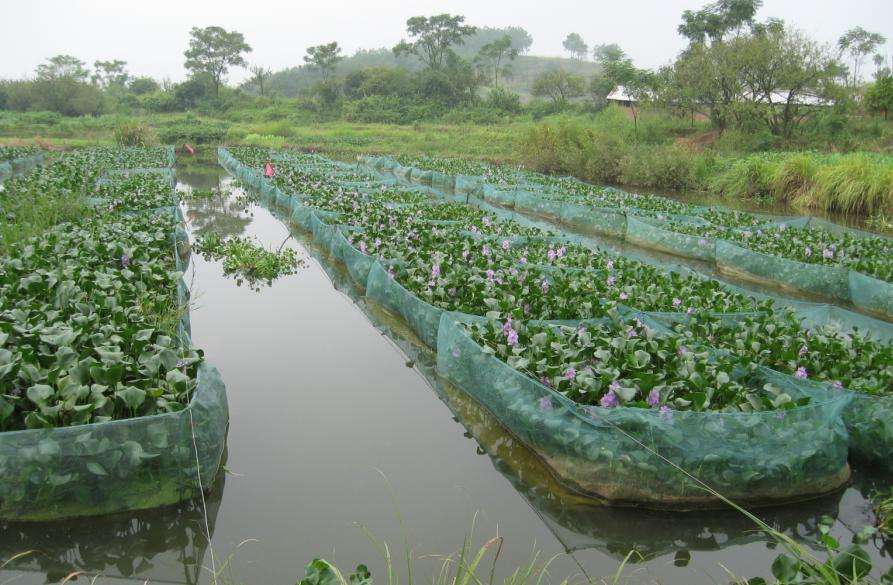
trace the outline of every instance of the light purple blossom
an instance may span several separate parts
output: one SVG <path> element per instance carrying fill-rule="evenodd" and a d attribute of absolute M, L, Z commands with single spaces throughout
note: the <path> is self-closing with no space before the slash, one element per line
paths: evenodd
<path fill-rule="evenodd" d="M 485 216 L 482 221 L 483 225 L 489 227 L 491 226 L 491 219 L 487 216 Z"/>
<path fill-rule="evenodd" d="M 798 367 L 794 374 L 795 377 L 799 379 L 805 379 L 808 377 L 808 373 L 805 367 L 801 366 L 799 367 Z"/>
<path fill-rule="evenodd" d="M 552 384 L 550 380 L 545 376 L 541 376 L 540 381 L 540 383 L 547 387 L 552 387 Z"/>
<path fill-rule="evenodd" d="M 843 390 L 844 387 L 841 381 L 837 380 L 836 380 L 832 382 L 832 387 L 836 390 Z"/>
<path fill-rule="evenodd" d="M 366 244 L 363 240 L 359 244 L 359 249 L 361 253 L 365 254 L 367 249 Z"/>
<path fill-rule="evenodd" d="M 464 251 L 463 249 L 462 256 L 463 260 L 467 260 L 469 254 L 469 250 L 465 249 Z"/>
<path fill-rule="evenodd" d="M 509 240 L 505 239 L 507 240 L 502 240 L 501 245 L 501 246 L 504 251 L 508 251 L 510 247 L 510 244 Z"/>
<path fill-rule="evenodd" d="M 122 267 L 127 267 L 131 264 L 131 259 L 127 254 L 123 254 L 120 260 Z"/>
<path fill-rule="evenodd" d="M 613 270 L 614 266 L 614 264 L 613 260 L 609 260 L 606 262 L 606 266 L 608 270 Z"/>
<path fill-rule="evenodd" d="M 652 389 L 649 393 L 646 400 L 649 405 L 653 407 L 658 405 L 660 401 L 660 392 L 656 389 Z"/>
<path fill-rule="evenodd" d="M 620 300 L 627 300 L 629 297 L 628 293 L 624 292 L 620 292 L 619 296 Z"/>
<path fill-rule="evenodd" d="M 432 278 L 437 278 L 441 273 L 440 265 L 438 264 L 434 264 L 431 270 L 431 274 Z"/>
<path fill-rule="evenodd" d="M 526 256 L 522 256 L 519 260 L 519 263 L 521 264 L 525 264 L 529 261 L 528 260 Z"/>
<path fill-rule="evenodd" d="M 570 367 L 565 371 L 565 376 L 567 380 L 571 381 L 575 379 L 577 373 L 574 367 Z"/>
<path fill-rule="evenodd" d="M 671 408 L 666 405 L 662 405 L 659 410 L 660 414 L 662 420 L 667 421 L 672 421 L 673 416 L 673 412 Z"/>
<path fill-rule="evenodd" d="M 708 245 L 708 241 L 704 238 L 700 238 L 698 243 L 701 247 L 705 247 Z"/>
<path fill-rule="evenodd" d="M 823 258 L 828 259 L 833 259 L 834 257 L 834 251 L 830 249 L 826 248 L 824 248 L 822 254 Z"/>
<path fill-rule="evenodd" d="M 611 408 L 619 406 L 619 401 L 613 389 L 607 392 L 599 401 L 600 405 L 604 408 Z"/>
<path fill-rule="evenodd" d="M 460 351 L 458 347 L 459 346 L 454 346 L 451 351 L 452 357 L 456 358 L 460 357 Z"/>
<path fill-rule="evenodd" d="M 636 333 L 635 329 L 631 328 L 628 332 L 628 337 L 630 338 L 634 338 L 638 336 L 637 331 Z"/>
<path fill-rule="evenodd" d="M 508 345 L 513 346 L 517 346 L 519 342 L 518 337 L 518 333 L 512 328 L 507 334 L 507 341 Z"/>
<path fill-rule="evenodd" d="M 812 255 L 812 251 L 810 247 L 807 246 L 804 251 L 805 256 L 809 257 Z"/>
<path fill-rule="evenodd" d="M 808 349 L 806 345 L 805 344 L 799 349 L 798 354 L 798 355 L 802 357 L 808 353 Z"/>
<path fill-rule="evenodd" d="M 565 246 L 562 246 L 557 250 L 556 254 L 558 258 L 559 258 L 563 257 L 566 253 L 567 250 Z"/>
<path fill-rule="evenodd" d="M 549 285 L 548 281 L 544 280 L 541 283 L 541 289 L 543 293 L 547 293 L 549 290 Z"/>
<path fill-rule="evenodd" d="M 678 308 L 682 303 L 681 299 L 677 298 L 674 298 L 672 302 L 673 307 Z"/>
<path fill-rule="evenodd" d="M 548 261 L 553 262 L 556 257 L 556 251 L 550 248 L 547 253 Z"/>
<path fill-rule="evenodd" d="M 550 397 L 544 396 L 539 399 L 538 404 L 540 410 L 546 412 L 544 411 L 549 411 L 553 410 L 553 405 Z"/>

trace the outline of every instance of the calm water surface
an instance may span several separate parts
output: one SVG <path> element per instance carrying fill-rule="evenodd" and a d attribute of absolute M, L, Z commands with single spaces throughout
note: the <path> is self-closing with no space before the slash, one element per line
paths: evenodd
<path fill-rule="evenodd" d="M 603 507 L 562 490 L 534 456 L 464 394 L 436 380 L 429 355 L 385 332 L 400 327 L 370 307 L 365 307 L 339 271 L 319 261 L 319 252 L 265 209 L 252 205 L 246 210 L 232 196 L 185 205 L 193 239 L 203 229 L 252 236 L 268 246 L 292 246 L 306 263 L 298 272 L 256 292 L 223 276 L 220 265 L 194 255 L 188 278 L 193 294 L 193 339 L 221 371 L 227 386 L 231 418 L 225 468 L 203 503 L 194 501 L 174 508 L 52 524 L 0 526 L 0 559 L 27 550 L 36 551 L 1 572 L 0 584 L 57 582 L 73 571 L 99 576 L 95 583 L 210 583 L 212 565 L 227 583 L 293 584 L 311 559 L 322 556 L 347 568 L 366 562 L 380 583 L 385 582 L 383 565 L 361 527 L 389 543 L 399 558 L 407 540 L 417 558 L 416 570 L 427 581 L 441 561 L 431 556 L 455 552 L 475 520 L 475 543 L 500 535 L 505 537 L 496 574 L 501 577 L 529 559 L 535 545 L 544 560 L 558 554 L 550 569 L 554 582 L 566 577 L 581 581 L 612 575 L 630 550 L 638 550 L 645 559 L 626 568 L 630 583 L 694 584 L 728 582 L 724 567 L 741 576 L 766 576 L 775 554 L 745 519 L 733 512 L 674 514 Z M 890 482 L 858 472 L 854 484 L 837 494 L 798 505 L 758 511 L 765 520 L 801 539 L 815 540 L 818 520 L 825 514 L 836 519 L 832 533 L 846 544 L 863 525 L 874 521 L 865 495 Z M 226 176 L 211 165 L 179 170 L 180 183 L 201 188 L 216 187 Z M 878 574 L 891 567 L 890 552 L 878 539 L 868 544 Z"/>

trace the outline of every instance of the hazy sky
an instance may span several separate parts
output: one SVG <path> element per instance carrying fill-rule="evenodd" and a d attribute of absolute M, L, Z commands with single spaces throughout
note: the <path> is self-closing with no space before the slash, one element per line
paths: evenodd
<path fill-rule="evenodd" d="M 253 50 L 248 61 L 276 69 L 299 64 L 307 46 L 337 40 L 349 54 L 359 48 L 391 47 L 402 37 L 407 17 L 447 12 L 465 15 L 468 23 L 479 26 L 519 25 L 527 29 L 535 39 L 530 54 L 563 55 L 561 43 L 568 32 L 579 32 L 589 44 L 617 42 L 642 66 L 653 67 L 669 62 L 685 43 L 675 32 L 683 9 L 697 9 L 706 2 L 687 0 L 497 0 L 461 0 L 401 2 L 394 0 L 239 0 L 0 0 L 0 78 L 32 75 L 37 63 L 57 53 L 70 53 L 87 62 L 117 58 L 126 60 L 132 73 L 179 80 L 185 76 L 182 63 L 190 27 L 216 25 L 243 32 Z M 759 18 L 781 17 L 822 42 L 833 42 L 844 30 L 858 25 L 883 34 L 893 42 L 893 0 L 765 0 Z M 232 71 L 230 81 L 245 78 L 245 70 Z M 883 51 L 893 53 L 892 42 Z"/>

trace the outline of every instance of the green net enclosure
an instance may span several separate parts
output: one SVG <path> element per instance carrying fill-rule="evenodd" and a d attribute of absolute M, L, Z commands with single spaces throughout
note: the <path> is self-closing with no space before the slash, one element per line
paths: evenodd
<path fill-rule="evenodd" d="M 0 433 L 0 519 L 8 521 L 40 521 L 107 514 L 165 506 L 192 498 L 213 485 L 223 454 L 228 426 L 228 408 L 225 387 L 217 368 L 204 361 L 198 365 L 195 387 L 185 408 L 160 414 L 73 426 L 17 430 Z M 158 176 L 168 189 L 162 198 L 168 205 L 137 211 L 119 209 L 122 216 L 141 214 L 172 214 L 178 226 L 170 235 L 171 249 L 178 272 L 184 271 L 188 261 L 188 235 L 179 225 L 182 220 L 181 208 L 173 205 L 173 176 L 170 169 L 132 170 L 108 173 L 98 183 L 110 185 L 129 176 L 145 174 Z M 191 346 L 188 309 L 181 316 L 176 336 L 179 344 Z M 176 287 L 180 306 L 188 307 L 189 292 L 181 277 Z"/>
<path fill-rule="evenodd" d="M 653 222 L 631 216 L 627 220 L 627 228 L 626 237 L 628 241 L 634 244 L 687 258 L 691 258 L 712 263 L 716 261 L 715 243 L 712 238 L 684 234 L 665 229 Z"/>
<path fill-rule="evenodd" d="M 819 441 L 812 441 L 800 451 L 780 455 L 777 460 L 764 462 L 760 471 L 739 484 L 753 490 L 755 500 L 794 498 L 796 494 L 819 493 L 839 484 L 845 474 L 841 461 L 845 460 L 848 427 L 854 456 L 864 452 L 864 459 L 876 462 L 893 459 L 893 440 L 883 426 L 875 422 L 886 415 L 883 408 L 890 408 L 881 398 L 839 391 L 831 392 L 806 380 L 800 380 L 769 370 L 761 370 L 763 377 L 794 395 L 811 396 L 815 402 L 791 413 L 727 414 L 681 413 L 684 420 L 700 416 L 702 422 L 721 425 L 715 436 L 701 435 L 701 451 L 688 443 L 690 458 L 676 452 L 674 461 L 687 470 L 694 469 L 706 461 L 713 462 L 713 456 L 735 459 L 720 449 L 704 455 L 704 450 L 712 441 L 731 451 L 739 450 L 737 442 L 731 443 L 721 438 L 722 429 L 734 428 L 740 434 L 732 435 L 759 447 L 746 453 L 746 457 L 755 458 L 765 451 L 773 454 L 782 451 L 781 439 L 767 448 L 756 435 L 765 434 L 792 440 L 796 435 L 781 428 L 787 423 L 775 422 L 785 420 L 799 427 L 799 433 L 812 429 L 821 429 Z M 291 215 L 300 214 L 303 219 L 297 224 L 314 233 L 316 242 L 329 254 L 327 262 L 338 260 L 345 265 L 351 280 L 365 291 L 366 298 L 401 318 L 420 343 L 436 350 L 440 359 L 451 363 L 454 351 L 445 356 L 441 338 L 445 326 L 452 327 L 453 323 L 446 320 L 444 311 L 422 300 L 401 285 L 395 278 L 400 269 L 400 261 L 380 261 L 359 251 L 347 238 L 354 233 L 339 225 L 339 219 L 328 212 L 315 211 L 302 205 L 297 198 L 291 197 Z M 829 326 L 842 330 L 854 327 L 883 339 L 893 339 L 893 326 L 833 305 L 796 301 L 777 296 L 763 298 L 794 306 L 807 327 Z M 637 316 L 654 329 L 670 333 L 671 327 L 691 318 L 683 313 L 645 313 L 624 308 L 625 314 Z M 512 384 L 537 395 L 537 399 L 547 396 L 537 382 L 508 369 L 498 383 L 490 379 L 482 379 L 481 385 Z M 788 493 L 773 493 L 771 485 L 753 485 L 746 482 L 765 477 L 779 477 L 786 473 L 794 473 L 799 487 L 791 487 Z M 733 325 L 758 313 L 727 313 L 714 315 L 722 322 Z M 714 470 L 712 475 L 696 476 L 718 486 L 724 478 L 741 479 L 722 467 L 722 473 Z M 641 412 L 634 412 L 623 421 L 640 421 L 643 428 L 650 429 L 665 421 L 654 421 Z M 689 483 L 680 497 L 687 502 L 692 489 L 700 489 L 682 474 L 678 481 Z M 575 406 L 573 424 L 589 429 L 591 415 L 581 423 L 578 410 Z M 568 462 L 581 455 L 577 453 L 555 460 L 565 462 L 567 469 L 574 469 L 574 464 Z M 485 375 L 480 368 L 469 368 L 459 381 L 470 376 Z M 457 333 L 461 343 L 468 343 L 472 350 L 482 352 L 477 344 Z M 521 244 L 531 238 L 511 237 L 511 245 Z M 448 372 L 465 371 L 459 365 L 449 365 Z M 574 238 L 567 236 L 547 238 L 556 242 Z M 223 152 L 220 160 L 232 165 L 232 160 Z M 626 494 L 617 498 L 634 500 L 639 496 Z M 641 222 L 646 228 L 654 227 L 654 223 L 650 220 Z M 234 175 L 245 169 L 236 162 Z M 605 488 L 604 497 L 613 497 L 610 489 Z M 726 420 L 734 422 L 738 427 L 728 427 Z M 618 440 L 632 440 L 621 433 Z M 461 315 L 461 319 L 475 319 L 470 315 Z M 846 428 L 840 422 L 841 412 L 846 423 Z M 745 432 L 751 426 L 754 430 L 751 436 Z M 556 424 L 554 430 L 560 431 L 565 427 Z M 746 475 L 742 468 L 734 472 Z M 810 492 L 812 484 L 819 487 Z M 631 435 L 641 442 L 641 436 Z M 627 218 L 621 214 L 625 226 Z M 620 431 L 612 427 L 615 435 Z M 631 423 L 627 430 L 636 427 Z"/>
<path fill-rule="evenodd" d="M 734 413 L 674 411 L 669 414 L 650 409 L 583 407 L 495 358 L 467 335 L 459 315 L 443 314 L 437 341 L 437 372 L 479 401 L 513 434 L 530 446 L 565 484 L 614 503 L 635 503 L 658 507 L 695 508 L 719 504 L 700 482 L 738 502 L 759 503 L 797 499 L 834 490 L 848 480 L 847 433 L 840 416 L 849 399 L 842 396 L 780 412 Z M 785 390 L 796 395 L 802 391 L 793 379 L 785 380 Z"/>

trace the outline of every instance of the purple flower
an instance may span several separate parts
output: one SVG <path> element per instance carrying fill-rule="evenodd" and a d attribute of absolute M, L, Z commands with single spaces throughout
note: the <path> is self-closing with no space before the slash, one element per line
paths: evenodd
<path fill-rule="evenodd" d="M 541 376 L 540 380 L 540 383 L 547 387 L 552 387 L 552 385 L 549 379 L 545 376 Z"/>
<path fill-rule="evenodd" d="M 548 261 L 553 262 L 556 257 L 556 251 L 550 248 L 547 253 Z"/>
<path fill-rule="evenodd" d="M 620 292 L 619 296 L 620 300 L 627 300 L 629 297 L 629 295 L 625 292 Z"/>
<path fill-rule="evenodd" d="M 649 393 L 646 400 L 649 405 L 653 407 L 658 405 L 660 401 L 660 395 L 658 389 L 652 389 Z"/>
<path fill-rule="evenodd" d="M 390 268 L 389 267 L 388 272 L 389 279 L 393 280 L 395 277 L 395 273 L 393 269 L 394 268 Z"/>
<path fill-rule="evenodd" d="M 519 342 L 518 337 L 518 333 L 513 328 L 507 334 L 507 341 L 508 345 L 513 346 L 517 346 Z"/>
<path fill-rule="evenodd" d="M 808 373 L 805 367 L 801 366 L 802 367 L 798 367 L 794 374 L 795 377 L 799 379 L 805 379 L 808 377 Z"/>
<path fill-rule="evenodd" d="M 678 308 L 682 303 L 681 299 L 677 298 L 674 298 L 672 302 L 673 307 Z"/>
<path fill-rule="evenodd" d="M 566 253 L 566 246 L 562 246 L 557 250 L 556 254 L 558 258 L 559 258 L 563 257 Z"/>
<path fill-rule="evenodd" d="M 491 251 L 488 245 L 484 244 L 482 248 L 482 254 L 487 257 L 489 257 L 491 253 Z"/>
<path fill-rule="evenodd" d="M 776 418 L 779 419 L 783 420 L 784 419 L 786 415 L 784 411 L 782 410 L 780 410 L 776 412 Z"/>
<path fill-rule="evenodd" d="M 492 269 L 488 269 L 486 272 L 486 276 L 488 280 L 492 282 L 494 278 L 495 274 L 495 273 Z"/>
<path fill-rule="evenodd" d="M 359 245 L 359 249 L 361 253 L 365 254 L 367 249 L 366 245 L 364 241 L 361 241 Z"/>
<path fill-rule="evenodd" d="M 485 216 L 482 221 L 483 225 L 488 227 L 491 226 L 491 219 L 487 216 Z"/>
<path fill-rule="evenodd" d="M 606 266 L 608 270 L 613 270 L 614 266 L 614 264 L 613 260 L 609 260 L 606 262 Z"/>
<path fill-rule="evenodd" d="M 836 390 L 841 391 L 839 390 L 843 390 L 844 387 L 841 381 L 836 380 L 832 382 L 832 387 Z"/>
<path fill-rule="evenodd" d="M 705 247 L 708 245 L 708 241 L 704 238 L 700 238 L 698 242 L 701 247 Z"/>
<path fill-rule="evenodd" d="M 822 252 L 823 258 L 828 259 L 832 259 L 834 256 L 834 251 L 830 249 L 827 248 L 822 250 L 824 251 Z"/>
<path fill-rule="evenodd" d="M 677 349 L 677 355 L 681 357 L 688 353 L 688 349 L 683 345 L 680 345 Z"/>
<path fill-rule="evenodd" d="M 614 276 L 608 276 L 606 282 L 608 286 L 612 286 L 615 284 L 616 280 Z"/>
<path fill-rule="evenodd" d="M 470 231 L 474 234 L 478 233 L 478 229 L 477 226 L 472 225 Z"/>
<path fill-rule="evenodd" d="M 629 338 L 633 338 L 637 337 L 637 332 L 634 330 L 636 329 L 631 328 L 628 332 L 628 336 Z"/>
<path fill-rule="evenodd" d="M 549 285 L 548 281 L 544 280 L 541 283 L 541 289 L 543 293 L 547 293 L 549 290 Z"/>
<path fill-rule="evenodd" d="M 611 408 L 619 406 L 619 401 L 616 395 L 613 390 L 609 390 L 600 400 L 600 405 L 604 408 Z"/>
<path fill-rule="evenodd" d="M 576 376 L 576 371 L 574 367 L 570 367 L 566 370 L 565 374 L 565 378 L 570 381 L 574 380 Z"/>
<path fill-rule="evenodd" d="M 662 405 L 659 410 L 660 414 L 662 420 L 667 421 L 672 421 L 673 415 L 672 409 L 666 405 Z"/>
<path fill-rule="evenodd" d="M 519 263 L 522 264 L 526 264 L 528 261 L 529 260 L 525 257 L 527 256 L 523 256 L 519 259 Z"/>
<path fill-rule="evenodd" d="M 511 243 L 507 240 L 502 240 L 501 245 L 502 249 L 505 251 L 509 250 L 510 244 Z"/>
<path fill-rule="evenodd" d="M 452 356 L 455 358 L 461 357 L 460 356 L 460 351 L 458 347 L 456 346 L 454 346 L 451 351 Z"/>
<path fill-rule="evenodd" d="M 554 408 L 550 397 L 544 396 L 539 399 L 538 404 L 540 411 L 550 411 Z"/>
<path fill-rule="evenodd" d="M 126 254 L 122 254 L 120 261 L 123 268 L 124 266 L 125 268 L 129 266 L 131 262 L 131 258 Z"/>
<path fill-rule="evenodd" d="M 503 323 L 502 330 L 504 335 L 507 335 L 509 331 L 511 331 L 513 328 L 510 320 L 507 319 L 504 324 Z"/>
<path fill-rule="evenodd" d="M 810 257 L 812 255 L 812 251 L 810 247 L 807 246 L 804 251 L 804 253 L 806 257 Z"/>
<path fill-rule="evenodd" d="M 431 274 L 432 278 L 437 278 L 441 273 L 440 265 L 435 263 L 432 267 Z"/>
<path fill-rule="evenodd" d="M 469 250 L 465 249 L 464 251 L 463 249 L 462 256 L 463 260 L 467 260 L 469 254 Z"/>

